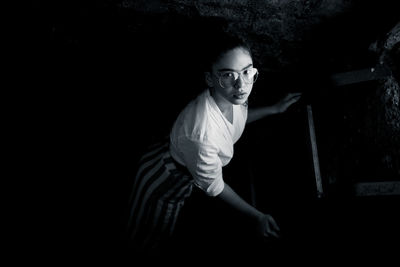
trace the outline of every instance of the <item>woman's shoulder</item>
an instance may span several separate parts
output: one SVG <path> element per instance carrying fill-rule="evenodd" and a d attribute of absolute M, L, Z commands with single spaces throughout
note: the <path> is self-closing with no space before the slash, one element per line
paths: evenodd
<path fill-rule="evenodd" d="M 196 97 L 196 98 L 189 102 L 187 106 L 180 112 L 177 119 L 174 124 L 173 128 L 173 132 L 179 132 L 179 136 L 186 136 L 190 138 L 200 138 L 204 137 L 205 133 L 209 128 L 209 117 L 207 105 L 207 92 L 203 92 Z"/>

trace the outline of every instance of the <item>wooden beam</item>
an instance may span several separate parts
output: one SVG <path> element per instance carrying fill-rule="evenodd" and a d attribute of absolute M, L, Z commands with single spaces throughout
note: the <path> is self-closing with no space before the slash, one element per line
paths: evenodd
<path fill-rule="evenodd" d="M 322 181 L 320 172 L 319 161 L 317 146 L 315 130 L 313 117 L 311 105 L 307 105 L 307 110 L 308 122 L 310 138 L 313 162 L 313 166 L 316 184 L 317 190 L 317 197 L 320 198 L 323 196 L 324 192 L 323 193 Z"/>
<path fill-rule="evenodd" d="M 400 181 L 384 181 L 382 182 L 360 182 L 355 184 L 354 187 L 356 196 L 377 196 L 396 195 L 400 195 Z"/>
<path fill-rule="evenodd" d="M 385 78 L 391 75 L 391 71 L 387 66 L 382 64 L 378 64 L 377 66 L 369 68 L 340 73 L 338 73 L 331 75 L 331 80 L 335 86 L 341 86 L 360 83 L 362 82 L 369 81 L 377 80 Z"/>

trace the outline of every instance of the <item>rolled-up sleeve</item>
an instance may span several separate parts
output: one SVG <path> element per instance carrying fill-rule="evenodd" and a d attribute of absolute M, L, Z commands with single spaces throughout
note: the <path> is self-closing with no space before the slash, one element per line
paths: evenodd
<path fill-rule="evenodd" d="M 192 140 L 185 138 L 181 138 L 179 146 L 181 147 L 181 151 L 184 157 L 185 164 L 195 181 L 195 185 L 204 191 L 208 196 L 216 196 L 222 192 L 224 187 L 224 183 L 222 173 L 222 163 L 218 155 L 218 147 L 210 143 L 204 142 L 200 142 L 196 140 Z"/>

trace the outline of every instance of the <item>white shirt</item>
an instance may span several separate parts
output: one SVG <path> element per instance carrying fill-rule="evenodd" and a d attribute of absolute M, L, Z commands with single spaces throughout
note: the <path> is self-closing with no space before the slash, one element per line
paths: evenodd
<path fill-rule="evenodd" d="M 208 90 L 206 90 L 189 103 L 179 115 L 173 126 L 170 136 L 170 152 L 172 157 L 180 164 L 186 166 L 193 177 L 196 185 L 203 190 L 210 196 L 215 196 L 221 193 L 224 187 L 224 183 L 222 175 L 222 167 L 228 164 L 233 156 L 233 146 L 240 137 L 243 132 L 247 118 L 247 106 L 241 105 L 233 105 L 233 123 L 229 122 L 222 113 Z"/>

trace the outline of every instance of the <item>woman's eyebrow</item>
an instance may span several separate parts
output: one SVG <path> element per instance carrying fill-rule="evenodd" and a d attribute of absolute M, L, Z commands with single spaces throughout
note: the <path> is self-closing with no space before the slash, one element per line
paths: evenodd
<path fill-rule="evenodd" d="M 238 71 L 233 69 L 225 68 L 221 69 L 216 70 L 219 72 L 226 71 L 233 71 L 240 72 Z M 248 65 L 241 70 L 240 71 L 242 71 L 248 68 L 253 66 L 252 62 L 251 64 Z"/>

